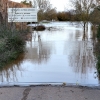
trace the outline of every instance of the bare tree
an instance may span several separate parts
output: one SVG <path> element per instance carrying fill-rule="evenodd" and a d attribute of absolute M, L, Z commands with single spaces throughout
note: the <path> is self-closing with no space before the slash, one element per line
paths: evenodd
<path fill-rule="evenodd" d="M 71 1 L 74 6 L 76 13 L 77 14 L 79 15 L 80 21 L 84 22 L 82 24 L 84 28 L 84 30 L 85 30 L 87 22 L 89 21 L 89 17 L 90 13 L 94 7 L 98 4 L 98 0 L 73 0 Z"/>
<path fill-rule="evenodd" d="M 56 16 L 56 8 L 52 8 L 52 6 L 49 0 L 33 0 L 33 7 L 36 7 L 38 10 L 38 20 L 40 21 L 45 19 L 48 20 L 57 19 Z"/>
<path fill-rule="evenodd" d="M 46 10 L 51 8 L 51 5 L 49 0 L 33 0 L 33 7 L 36 7 L 40 10 L 46 11 Z"/>

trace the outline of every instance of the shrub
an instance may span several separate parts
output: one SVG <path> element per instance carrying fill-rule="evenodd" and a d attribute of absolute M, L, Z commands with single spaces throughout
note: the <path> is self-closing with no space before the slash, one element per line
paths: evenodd
<path fill-rule="evenodd" d="M 98 41 L 95 46 L 95 52 L 97 59 L 96 67 L 97 67 L 98 74 L 100 77 L 100 25 L 99 25 L 97 33 L 97 37 Z"/>
<path fill-rule="evenodd" d="M 2 67 L 6 64 L 12 61 L 13 60 L 14 60 L 18 57 L 20 53 L 24 51 L 24 48 L 25 42 L 22 36 L 23 34 L 19 31 L 14 30 L 13 33 L 11 30 L 7 29 L 2 29 L 1 27 L 0 34 L 0 67 Z"/>
<path fill-rule="evenodd" d="M 100 24 L 97 31 L 97 38 L 100 39 Z"/>

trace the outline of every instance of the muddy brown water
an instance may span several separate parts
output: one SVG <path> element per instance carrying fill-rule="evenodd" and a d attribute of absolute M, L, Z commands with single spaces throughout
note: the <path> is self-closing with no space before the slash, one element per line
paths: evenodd
<path fill-rule="evenodd" d="M 65 22 L 52 22 L 44 25 L 48 28 L 44 31 L 33 31 L 31 37 L 26 42 L 26 46 L 25 50 L 26 52 L 20 55 L 20 56 L 17 60 L 10 64 L 3 70 L 0 71 L 0 85 L 28 85 L 47 84 L 61 84 L 65 83 L 66 84 L 83 85 L 87 86 L 90 85 L 95 86 L 99 86 L 99 80 L 97 76 L 96 63 L 96 58 L 94 54 L 94 48 L 96 41 L 96 37 L 95 39 L 94 34 L 91 29 L 91 24 L 88 25 L 88 30 L 86 30 L 85 35 L 83 29 L 80 23 L 74 22 L 75 23 Z M 47 27 L 52 27 L 50 28 Z"/>

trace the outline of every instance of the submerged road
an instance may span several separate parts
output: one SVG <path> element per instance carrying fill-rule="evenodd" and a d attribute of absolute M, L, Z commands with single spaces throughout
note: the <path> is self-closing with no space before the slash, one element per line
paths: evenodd
<path fill-rule="evenodd" d="M 31 87 L 1 87 L 0 90 L 0 100 L 100 100 L 100 88 L 96 88 L 80 87 L 75 87 L 59 86 L 35 86 Z"/>

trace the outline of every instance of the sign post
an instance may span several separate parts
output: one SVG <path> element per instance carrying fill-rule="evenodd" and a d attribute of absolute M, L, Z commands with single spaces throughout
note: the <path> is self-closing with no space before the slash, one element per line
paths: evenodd
<path fill-rule="evenodd" d="M 37 22 L 37 9 L 35 8 L 8 8 L 8 22 Z"/>

